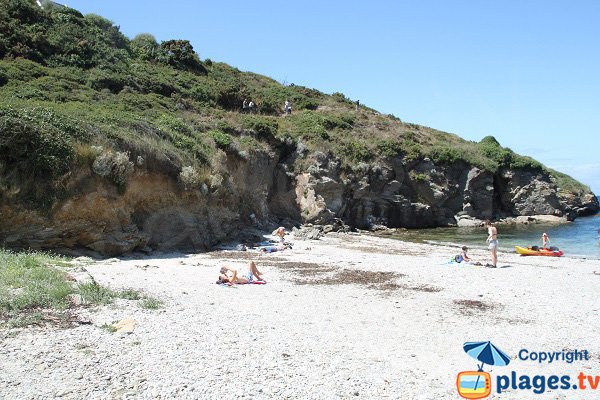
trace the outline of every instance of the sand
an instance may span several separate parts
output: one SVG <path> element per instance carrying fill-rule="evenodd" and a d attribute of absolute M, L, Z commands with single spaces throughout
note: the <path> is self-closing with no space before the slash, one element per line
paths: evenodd
<path fill-rule="evenodd" d="M 294 250 L 261 255 L 255 252 L 222 251 L 202 254 L 168 254 L 140 259 L 115 259 L 86 263 L 85 268 L 97 281 L 110 287 L 139 289 L 165 302 L 161 310 L 145 310 L 135 301 L 120 300 L 114 305 L 81 310 L 79 315 L 93 323 L 70 329 L 50 327 L 0 332 L 0 399 L 52 398 L 149 398 L 214 399 L 252 398 L 329 399 L 340 398 L 459 399 L 455 385 L 457 373 L 476 369 L 476 362 L 461 349 L 469 341 L 491 341 L 512 358 L 509 366 L 483 368 L 492 375 L 492 399 L 598 398 L 600 391 L 548 390 L 539 396 L 530 390 L 512 390 L 496 394 L 497 375 L 570 375 L 572 384 L 580 372 L 600 376 L 600 260 L 521 256 L 500 252 L 498 269 L 446 262 L 458 249 L 379 238 L 363 234 L 330 234 L 317 241 L 294 241 Z M 215 284 L 219 268 L 223 263 L 243 269 L 249 259 L 255 260 L 269 284 L 226 287 Z M 520 350 L 552 352 L 587 350 L 591 359 L 573 362 L 557 361 L 550 364 L 516 358 Z M 110 333 L 101 326 L 125 319 L 136 320 L 132 334 Z M 484 250 L 471 250 L 471 257 L 485 263 L 488 255 Z"/>

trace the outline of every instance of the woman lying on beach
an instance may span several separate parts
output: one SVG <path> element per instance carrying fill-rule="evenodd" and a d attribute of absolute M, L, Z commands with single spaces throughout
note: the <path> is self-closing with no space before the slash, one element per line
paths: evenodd
<path fill-rule="evenodd" d="M 219 277 L 216 283 L 219 284 L 248 284 L 253 283 L 256 281 L 265 282 L 261 276 L 263 274 L 259 272 L 254 262 L 250 260 L 247 271 L 240 275 L 238 274 L 238 270 L 230 267 L 226 265 L 221 268 L 220 271 Z"/>

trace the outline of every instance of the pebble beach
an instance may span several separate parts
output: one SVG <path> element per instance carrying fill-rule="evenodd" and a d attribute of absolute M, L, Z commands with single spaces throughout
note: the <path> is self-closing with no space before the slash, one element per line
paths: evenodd
<path fill-rule="evenodd" d="M 456 376 L 460 371 L 477 370 L 477 362 L 462 351 L 465 341 L 491 341 L 511 357 L 510 366 L 483 368 L 492 375 L 516 372 L 520 375 L 576 375 L 581 371 L 600 376 L 600 260 L 562 257 L 521 257 L 513 253 L 499 253 L 499 268 L 447 263 L 458 248 L 405 242 L 362 234 L 331 233 L 316 241 L 293 240 L 294 249 L 270 254 L 224 250 L 199 254 L 164 254 L 145 257 L 101 260 L 77 259 L 72 264 L 105 286 L 141 290 L 165 303 L 159 310 L 142 309 L 138 302 L 122 299 L 109 306 L 77 309 L 79 318 L 87 323 L 66 329 L 53 326 L 0 330 L 0 399 L 385 399 L 457 399 Z M 215 284 L 220 265 L 244 269 L 249 260 L 255 261 L 268 284 L 225 286 Z M 502 394 L 492 392 L 490 399 L 597 399 L 600 392 L 547 390 L 542 394 L 510 388 Z M 589 360 L 547 363 L 518 359 L 521 350 L 554 352 L 588 350 Z M 132 334 L 111 332 L 103 327 L 124 319 L 136 321 Z M 471 258 L 486 264 L 488 255 L 484 249 L 470 250 Z"/>

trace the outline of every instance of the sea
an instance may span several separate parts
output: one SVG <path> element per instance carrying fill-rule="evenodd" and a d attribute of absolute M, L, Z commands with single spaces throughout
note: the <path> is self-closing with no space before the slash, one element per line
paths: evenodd
<path fill-rule="evenodd" d="M 555 246 L 562 250 L 565 256 L 580 258 L 590 258 L 600 260 L 600 213 L 593 216 L 579 217 L 575 221 L 562 224 L 528 224 L 498 225 L 499 251 L 515 252 L 515 246 L 529 247 L 534 245 L 541 246 L 541 238 L 544 231 L 550 238 L 549 246 Z M 458 247 L 465 245 L 471 248 L 486 249 L 487 228 L 482 227 L 449 227 L 443 228 L 404 230 L 399 230 L 392 234 L 391 237 L 407 241 L 435 244 L 454 245 Z"/>

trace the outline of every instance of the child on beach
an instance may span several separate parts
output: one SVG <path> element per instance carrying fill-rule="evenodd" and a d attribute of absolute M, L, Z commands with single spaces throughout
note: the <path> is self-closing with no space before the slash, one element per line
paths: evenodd
<path fill-rule="evenodd" d="M 486 220 L 483 225 L 487 228 L 488 234 L 486 241 L 488 245 L 488 249 L 490 253 L 492 264 L 487 264 L 485 265 L 493 268 L 497 268 L 497 253 L 498 243 L 497 234 L 498 236 L 497 228 L 492 224 L 490 220 Z"/>
<path fill-rule="evenodd" d="M 467 246 L 463 246 L 460 253 L 454 256 L 451 260 L 451 262 L 453 262 L 460 263 L 464 261 L 466 263 L 473 265 L 483 265 L 479 262 L 473 262 L 472 258 L 467 255 L 468 248 Z"/>
<path fill-rule="evenodd" d="M 542 242 L 542 247 L 544 248 L 548 248 L 548 246 L 547 246 L 550 241 L 549 236 L 548 237 L 547 233 L 543 233 L 541 240 Z"/>
<path fill-rule="evenodd" d="M 251 260 L 248 265 L 247 271 L 240 275 L 238 275 L 238 270 L 230 267 L 226 265 L 221 267 L 217 284 L 225 284 L 229 285 L 236 284 L 248 284 L 253 283 L 256 281 L 264 282 L 264 279 L 260 276 L 263 274 L 257 270 L 256 264 Z"/>
<path fill-rule="evenodd" d="M 461 253 L 455 256 L 454 259 L 455 262 L 459 263 L 463 261 L 469 262 L 471 259 L 467 254 L 468 247 L 467 246 L 463 246 L 461 249 Z"/>

